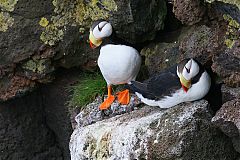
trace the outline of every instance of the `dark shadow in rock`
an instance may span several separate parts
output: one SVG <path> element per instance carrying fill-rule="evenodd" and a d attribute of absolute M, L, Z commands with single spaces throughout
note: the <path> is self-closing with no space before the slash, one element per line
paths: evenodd
<path fill-rule="evenodd" d="M 164 28 L 163 30 L 158 32 L 154 41 L 170 43 L 177 41 L 178 41 L 178 38 L 181 33 L 181 29 L 183 26 L 181 22 L 176 18 L 173 12 L 173 5 L 171 3 L 167 3 L 167 13 L 166 18 L 164 24 Z"/>
<path fill-rule="evenodd" d="M 214 2 L 213 4 L 213 8 L 217 10 L 218 11 L 222 12 L 224 14 L 228 14 L 233 18 L 239 22 L 240 22 L 240 11 L 238 7 L 233 5 L 221 2 Z M 237 1 L 236 3 L 238 3 Z"/>
<path fill-rule="evenodd" d="M 63 152 L 64 156 L 64 160 L 66 160 L 70 159 L 69 149 L 68 144 L 69 144 L 70 136 L 72 132 L 71 119 L 71 113 L 69 113 L 69 110 L 67 105 L 67 101 L 69 101 L 70 94 L 69 88 L 73 85 L 78 81 L 81 74 L 81 72 L 79 68 L 68 69 L 68 70 L 60 68 L 56 73 L 55 76 L 56 78 L 53 83 L 48 84 L 41 87 L 42 101 L 44 110 L 44 114 L 46 117 L 46 123 L 53 132 L 60 147 Z"/>
<path fill-rule="evenodd" d="M 211 78 L 211 85 L 210 89 L 208 93 L 208 94 L 203 98 L 207 100 L 210 105 L 211 110 L 213 111 L 213 115 L 215 115 L 215 114 L 221 107 L 223 103 L 222 102 L 222 94 L 221 89 L 222 83 L 218 83 L 217 80 L 217 74 L 213 72 L 211 68 L 212 62 L 213 61 L 207 61 L 205 65 L 205 67 Z"/>
<path fill-rule="evenodd" d="M 37 90 L 23 97 L 14 99 L 0 104 L 0 151 L 0 160 L 24 160 L 28 159 L 35 160 L 41 160 L 45 159 L 52 160 L 63 160 L 63 154 L 57 143 L 53 132 L 49 128 L 45 121 L 45 116 L 43 111 L 42 104 L 41 93 Z"/>

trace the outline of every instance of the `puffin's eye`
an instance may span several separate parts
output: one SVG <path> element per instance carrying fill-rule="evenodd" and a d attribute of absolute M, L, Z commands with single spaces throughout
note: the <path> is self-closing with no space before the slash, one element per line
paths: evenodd
<path fill-rule="evenodd" d="M 98 30 L 101 31 L 102 29 L 98 24 L 97 27 L 98 25 Z"/>
<path fill-rule="evenodd" d="M 189 72 L 190 74 L 190 69 L 188 69 L 185 65 L 185 68 L 188 74 Z"/>

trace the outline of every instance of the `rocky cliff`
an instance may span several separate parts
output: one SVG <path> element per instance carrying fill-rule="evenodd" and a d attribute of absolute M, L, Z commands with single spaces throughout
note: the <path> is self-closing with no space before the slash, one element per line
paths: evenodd
<path fill-rule="evenodd" d="M 96 120 L 85 126 L 78 125 L 72 136 L 70 146 L 72 159 L 80 159 L 88 158 L 102 159 L 106 158 L 149 159 L 235 159 L 239 153 L 239 118 L 240 52 L 239 24 L 240 20 L 239 2 L 227 0 L 128 0 L 56 0 L 50 1 L 38 0 L 0 0 L 0 125 L 0 135 L 1 139 L 0 148 L 0 159 L 11 159 L 15 160 L 28 159 L 70 159 L 68 144 L 72 130 L 70 117 L 66 103 L 69 99 L 70 94 L 66 88 L 75 83 L 80 75 L 78 70 L 91 70 L 96 67 L 96 61 L 99 50 L 91 50 L 88 43 L 88 35 L 89 25 L 96 19 L 106 19 L 112 23 L 115 32 L 118 37 L 138 47 L 144 60 L 143 65 L 147 69 L 148 75 L 152 75 L 166 68 L 187 57 L 195 57 L 207 67 L 212 74 L 214 83 L 223 84 L 222 89 L 215 85 L 206 100 L 189 104 L 183 104 L 169 110 L 164 111 L 153 108 L 145 107 L 141 108 L 130 115 L 126 114 L 102 121 Z M 129 135 L 125 137 L 116 137 L 123 126 L 129 128 Z M 89 135 L 89 140 L 84 137 L 83 132 Z M 115 146 L 124 148 L 121 153 Z M 96 134 L 92 134 L 91 129 L 96 129 Z M 108 126 L 113 122 L 117 122 L 112 127 Z M 102 132 L 101 127 L 107 129 Z M 77 69 L 69 69 L 77 66 Z M 125 142 L 121 138 L 127 138 Z M 96 103 L 93 107 L 97 108 Z"/>

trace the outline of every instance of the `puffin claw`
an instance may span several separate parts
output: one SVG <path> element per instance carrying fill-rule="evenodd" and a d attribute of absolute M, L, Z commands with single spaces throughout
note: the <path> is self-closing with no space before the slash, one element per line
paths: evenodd
<path fill-rule="evenodd" d="M 121 105 L 125 105 L 129 104 L 130 100 L 130 97 L 129 90 L 127 89 L 123 91 L 117 93 L 117 97 L 119 102 Z"/>
<path fill-rule="evenodd" d="M 109 95 L 107 98 L 99 107 L 100 110 L 105 110 L 109 108 L 113 102 L 114 102 L 115 98 L 113 95 Z"/>

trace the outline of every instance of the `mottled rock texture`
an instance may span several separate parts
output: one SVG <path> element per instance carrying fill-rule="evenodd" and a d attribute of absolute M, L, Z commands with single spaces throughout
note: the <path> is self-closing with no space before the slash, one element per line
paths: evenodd
<path fill-rule="evenodd" d="M 214 55 L 218 55 L 220 51 L 221 51 L 227 48 L 224 45 L 224 33 L 225 27 L 216 25 L 211 26 L 201 25 L 200 26 L 184 27 L 180 30 L 178 34 L 175 34 L 176 38 L 167 43 L 162 42 L 152 43 L 146 46 L 141 50 L 141 55 L 145 56 L 145 64 L 147 67 L 150 74 L 157 73 L 166 68 L 175 64 L 181 60 L 185 58 L 195 58 L 203 64 L 211 65 L 212 59 Z M 236 62 L 235 65 L 239 65 Z M 239 68 L 234 68 L 237 69 Z"/>
<path fill-rule="evenodd" d="M 177 62 L 179 61 L 180 57 L 179 49 L 179 45 L 176 41 L 176 43 L 172 42 L 174 43 L 153 43 L 147 46 L 141 50 L 141 56 L 142 54 L 145 58 L 145 64 L 147 67 L 150 76 L 151 75 L 156 74 L 156 73 L 161 71 L 162 70 L 172 66 L 173 65 Z"/>
<path fill-rule="evenodd" d="M 240 2 L 238 0 L 234 1 L 236 0 L 231 1 L 233 0 L 228 1 L 230 2 L 228 3 L 224 3 L 220 2 L 225 0 L 223 0 L 219 0 L 221 1 L 216 1 L 212 2 L 212 6 L 215 10 L 219 11 L 224 14 L 228 14 L 240 23 L 240 8 L 239 10 Z M 233 4 L 234 3 L 236 4 Z"/>
<path fill-rule="evenodd" d="M 202 20 L 206 10 L 204 4 L 201 0 L 174 0 L 173 3 L 173 12 L 176 16 L 183 24 L 192 25 L 197 23 L 201 21 Z"/>
<path fill-rule="evenodd" d="M 35 160 L 70 160 L 69 142 L 72 131 L 70 116 L 66 104 L 70 96 L 69 87 L 77 81 L 80 75 L 79 70 L 60 70 L 55 75 L 56 77 L 55 82 L 42 86 L 40 86 L 38 90 L 34 90 L 31 94 L 27 94 L 26 96 L 5 102 L 0 103 L 0 151 L 0 160 L 24 160 L 28 159 Z"/>
<path fill-rule="evenodd" d="M 239 45 L 240 43 L 236 43 L 234 47 L 232 49 L 228 49 L 224 52 L 226 53 L 221 53 L 213 57 L 213 62 L 214 62 L 212 66 L 213 71 L 219 75 L 222 79 L 222 81 L 231 87 L 239 87 L 240 85 L 240 45 Z"/>
<path fill-rule="evenodd" d="M 116 0 L 116 3 L 118 7 L 118 11 L 113 13 L 113 15 L 110 19 L 111 23 L 112 22 L 116 32 L 119 37 L 131 43 L 135 43 L 144 42 L 147 40 L 152 40 L 155 36 L 157 31 L 162 30 L 164 26 L 164 21 L 167 11 L 166 2 L 163 0 Z"/>
<path fill-rule="evenodd" d="M 46 159 L 53 160 L 62 160 L 63 158 L 62 152 L 59 146 L 56 141 L 55 135 L 46 123 L 42 105 L 42 101 L 41 96 L 39 92 L 33 92 L 32 94 L 20 99 L 17 99 L 0 104 L 0 151 L 0 160 L 27 160 L 25 159 L 40 160 Z"/>
<path fill-rule="evenodd" d="M 8 3 L 1 2 L 0 10 L 9 10 L 12 12 L 6 13 L 13 19 L 11 24 L 4 24 L 2 31 L 0 31 L 0 63 L 0 101 L 4 101 L 12 98 L 16 96 L 21 95 L 35 87 L 39 83 L 47 83 L 52 81 L 54 77 L 53 72 L 59 67 L 72 68 L 70 67 L 80 66 L 84 69 L 85 66 L 95 67 L 99 50 L 91 50 L 88 43 L 88 32 L 91 22 L 97 18 L 107 18 L 113 25 L 118 37 L 125 39 L 132 43 L 141 42 L 153 39 L 157 31 L 162 30 L 164 26 L 164 20 L 167 12 L 166 5 L 164 0 L 140 1 L 133 1 L 129 0 L 121 1 L 87 1 L 79 0 L 75 2 L 58 0 L 53 1 L 38 1 L 34 0 L 30 1 L 23 0 L 6 7 Z M 44 17 L 45 22 L 39 22 Z M 5 23 L 6 16 L 4 15 L 3 20 Z M 19 83 L 14 79 L 20 79 Z M 141 12 L 144 8 L 145 12 Z"/>
<path fill-rule="evenodd" d="M 225 159 L 231 160 L 235 159 L 237 155 L 233 148 L 231 143 L 225 135 L 211 124 L 211 115 L 208 110 L 208 103 L 203 100 L 202 101 L 191 103 L 185 103 L 166 110 L 162 110 L 158 108 L 146 106 L 129 114 L 125 114 L 101 121 L 82 127 L 77 127 L 72 134 L 70 143 L 71 157 L 72 160 L 87 159 L 140 159 L 159 159 L 163 160 L 172 159 L 181 159 L 188 160 L 193 159 L 204 160 L 209 159 L 214 160 Z"/>
<path fill-rule="evenodd" d="M 228 136 L 232 138 L 233 145 L 236 151 L 237 151 L 240 153 L 240 128 L 239 123 L 240 125 L 240 98 L 239 100 L 240 94 L 240 88 L 231 88 L 224 86 L 222 89 L 222 93 L 223 103 L 222 107 L 220 109 L 212 119 L 213 124 L 220 128 L 224 134 L 225 133 Z"/>

